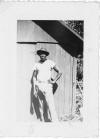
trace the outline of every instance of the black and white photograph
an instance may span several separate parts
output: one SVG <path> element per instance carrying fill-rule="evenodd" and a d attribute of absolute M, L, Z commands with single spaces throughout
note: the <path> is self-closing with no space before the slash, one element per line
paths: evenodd
<path fill-rule="evenodd" d="M 99 26 L 99 10 L 100 8 L 98 3 L 80 2 L 34 2 L 11 2 L 7 3 L 1 2 L 0 9 L 0 61 L 1 65 L 0 70 L 0 136 L 5 137 L 39 137 L 82 138 L 88 137 L 91 138 L 98 137 L 99 133 L 99 99 L 98 76 L 99 78 L 98 69 L 99 35 L 100 31 Z"/>
<path fill-rule="evenodd" d="M 64 121 L 66 122 L 70 120 L 74 121 L 78 120 L 83 122 L 83 116 L 81 112 L 83 105 L 83 65 L 84 31 L 84 21 L 80 20 L 49 20 L 18 20 L 17 23 L 17 70 L 18 68 L 17 75 L 17 90 L 18 88 L 17 95 L 17 112 L 20 116 L 20 118 L 18 114 L 18 120 L 26 121 L 31 120 L 35 121 L 48 122 L 60 122 Z"/>

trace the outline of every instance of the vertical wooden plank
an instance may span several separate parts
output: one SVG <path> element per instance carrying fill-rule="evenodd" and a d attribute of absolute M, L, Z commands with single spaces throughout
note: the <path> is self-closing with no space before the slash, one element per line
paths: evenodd
<path fill-rule="evenodd" d="M 69 108 L 70 106 L 69 110 L 70 109 L 69 115 L 73 114 L 72 113 L 72 109 L 73 101 L 73 86 L 72 88 L 73 84 L 73 58 L 74 57 L 70 56 L 70 94 L 71 92 L 70 97 L 70 101 L 71 99 L 70 103 Z"/>
<path fill-rule="evenodd" d="M 59 119 L 63 112 L 63 102 L 64 104 L 63 95 L 64 92 L 63 87 L 64 87 L 63 84 L 64 83 L 63 80 L 63 74 L 62 77 L 61 76 L 60 80 L 57 81 L 59 82 L 57 82 L 59 86 L 58 85 L 58 90 L 57 90 L 55 99 L 56 99 L 57 104 L 55 105 L 58 105 L 58 113 Z M 56 60 L 57 66 L 58 66 L 60 71 L 63 73 L 63 68 L 62 55 L 61 47 L 58 45 L 56 45 Z"/>
<path fill-rule="evenodd" d="M 74 115 L 75 114 L 76 106 L 76 79 L 77 65 L 77 60 L 74 56 L 73 58 L 72 67 L 73 72 L 72 70 L 72 114 Z"/>

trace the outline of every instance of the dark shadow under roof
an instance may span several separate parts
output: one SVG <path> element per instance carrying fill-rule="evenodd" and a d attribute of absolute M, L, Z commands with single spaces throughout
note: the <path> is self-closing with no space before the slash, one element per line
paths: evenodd
<path fill-rule="evenodd" d="M 55 39 L 62 48 L 74 57 L 76 57 L 80 54 L 83 54 L 83 40 L 82 40 L 72 32 L 65 26 L 63 24 L 62 25 L 60 21 L 54 20 L 31 20 L 39 26 L 45 31 L 53 38 Z"/>

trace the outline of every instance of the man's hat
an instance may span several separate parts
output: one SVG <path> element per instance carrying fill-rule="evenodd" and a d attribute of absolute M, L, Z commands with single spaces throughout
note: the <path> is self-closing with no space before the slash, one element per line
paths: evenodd
<path fill-rule="evenodd" d="M 44 54 L 47 56 L 49 55 L 49 52 L 45 49 L 47 48 L 42 48 L 39 50 L 37 50 L 37 54 L 39 55 Z"/>

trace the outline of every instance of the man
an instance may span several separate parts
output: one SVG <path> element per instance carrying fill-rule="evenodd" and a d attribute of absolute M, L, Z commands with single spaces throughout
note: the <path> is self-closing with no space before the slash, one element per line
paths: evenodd
<path fill-rule="evenodd" d="M 44 106 L 47 104 L 49 116 L 47 117 L 51 120 L 49 121 L 58 121 L 57 113 L 56 112 L 54 103 L 53 92 L 53 84 L 57 82 L 56 81 L 61 77 L 61 74 L 56 66 L 56 64 L 52 61 L 47 59 L 47 57 L 49 54 L 49 53 L 45 48 L 41 48 L 41 49 L 37 51 L 37 55 L 40 57 L 40 61 L 34 65 L 33 72 L 32 83 L 33 81 L 34 87 L 34 95 L 39 98 L 40 102 L 40 106 L 41 104 Z M 56 79 L 52 79 L 51 77 L 51 74 L 52 70 L 55 70 L 57 74 L 55 78 Z M 44 118 L 44 114 L 45 116 L 44 111 L 41 116 L 42 121 Z M 41 97 L 42 94 L 45 97 Z M 43 107 L 41 106 L 42 108 L 43 111 Z"/>

